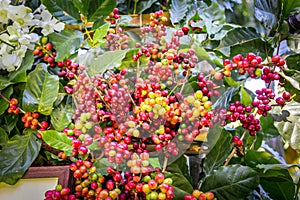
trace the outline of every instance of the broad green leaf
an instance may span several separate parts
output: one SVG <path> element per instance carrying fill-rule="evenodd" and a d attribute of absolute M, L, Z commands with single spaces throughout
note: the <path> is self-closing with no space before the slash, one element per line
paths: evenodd
<path fill-rule="evenodd" d="M 193 46 L 193 48 L 196 52 L 196 56 L 198 57 L 199 61 L 205 60 L 206 61 L 212 66 L 213 66 L 215 69 L 216 65 L 213 60 L 212 60 L 210 56 L 207 52 L 203 47 L 196 45 L 198 46 L 194 45 L 196 46 Z"/>
<path fill-rule="evenodd" d="M 224 130 L 224 126 L 223 128 L 219 123 L 217 124 L 215 124 L 213 128 L 209 128 L 208 130 L 207 139 L 207 144 L 209 149 L 213 149 L 216 144 L 223 133 L 226 133 L 226 130 Z"/>
<path fill-rule="evenodd" d="M 2 90 L 9 86 L 10 85 L 14 83 L 12 82 L 11 82 L 6 78 L 8 77 L 4 77 L 0 75 L 0 90 Z"/>
<path fill-rule="evenodd" d="M 97 40 L 102 40 L 107 34 L 107 32 L 110 26 L 108 23 L 105 24 L 96 29 L 93 36 L 93 42 L 96 43 L 99 41 Z"/>
<path fill-rule="evenodd" d="M 177 173 L 183 175 L 190 183 L 190 184 L 192 183 L 192 179 L 190 175 L 189 169 L 186 157 L 183 155 L 180 157 L 175 161 L 167 166 L 167 171 L 174 174 L 175 173 Z"/>
<path fill-rule="evenodd" d="M 22 61 L 21 65 L 19 69 L 15 71 L 10 73 L 9 76 L 9 80 L 12 82 L 16 83 L 23 82 L 27 82 L 26 71 L 31 69 L 34 61 L 34 57 L 33 52 L 34 51 L 28 50 L 25 55 L 25 56 Z"/>
<path fill-rule="evenodd" d="M 62 32 L 58 33 L 56 33 L 56 32 L 49 35 L 49 39 L 53 44 L 54 48 L 55 48 L 57 53 L 56 57 L 56 61 L 62 61 L 68 58 L 73 54 L 76 53 L 80 46 L 82 42 L 84 37 L 82 32 L 75 30 L 68 29 L 64 29 Z"/>
<path fill-rule="evenodd" d="M 256 167 L 260 169 L 261 169 L 265 170 L 262 172 L 266 173 L 265 172 L 272 169 L 272 170 L 276 169 L 274 170 L 279 169 L 286 169 L 293 168 L 295 167 L 300 168 L 300 164 L 258 164 Z"/>
<path fill-rule="evenodd" d="M 261 117 L 260 119 L 260 123 L 261 125 L 264 138 L 265 139 L 273 138 L 278 136 L 279 134 L 278 130 L 277 129 L 274 125 L 274 119 L 272 115 L 268 115 L 267 117 Z"/>
<path fill-rule="evenodd" d="M 287 143 L 291 145 L 291 147 L 297 150 L 298 154 L 300 153 L 300 133 L 299 135 L 300 127 L 300 103 L 295 101 L 293 101 L 286 104 L 283 108 L 283 109 L 289 111 L 290 115 L 286 118 L 287 120 L 279 122 L 275 122 L 275 126 L 278 130 L 281 135 L 283 136 Z"/>
<path fill-rule="evenodd" d="M 90 0 L 88 14 L 88 21 L 92 22 L 104 16 L 105 17 L 109 15 L 113 10 L 116 6 L 116 1 L 114 0 Z"/>
<path fill-rule="evenodd" d="M 240 96 L 241 102 L 242 104 L 247 106 L 248 105 L 252 105 L 252 98 L 251 96 L 246 90 L 243 86 L 241 86 L 240 91 Z"/>
<path fill-rule="evenodd" d="M 174 199 L 184 199 L 184 196 L 188 194 L 191 194 L 193 190 L 193 188 L 192 186 L 186 178 L 186 177 L 181 174 L 175 173 L 165 173 L 165 178 L 171 178 L 173 182 L 172 186 L 174 187 Z"/>
<path fill-rule="evenodd" d="M 236 83 L 235 79 L 234 81 L 232 77 L 225 77 L 223 78 L 226 83 L 230 86 L 235 87 L 233 88 L 238 88 L 239 85 L 237 81 Z"/>
<path fill-rule="evenodd" d="M 223 47 L 233 46 L 239 44 L 245 43 L 245 42 L 259 38 L 260 38 L 260 35 L 255 32 L 257 31 L 253 28 L 241 27 L 237 27 L 227 32 L 226 34 L 222 39 L 220 44 L 217 49 L 219 49 Z"/>
<path fill-rule="evenodd" d="M 108 175 L 107 170 L 106 170 L 108 166 L 112 166 L 112 164 L 108 162 L 107 158 L 100 158 L 102 159 L 98 159 L 92 164 L 97 167 L 97 172 L 99 172 L 103 175 Z"/>
<path fill-rule="evenodd" d="M 285 74 L 280 72 L 280 74 L 284 79 L 285 85 L 284 83 L 284 88 L 293 95 L 295 95 L 293 99 L 298 102 L 300 102 L 300 71 L 294 70 L 293 75 L 289 76 L 285 75 Z"/>
<path fill-rule="evenodd" d="M 157 0 L 149 0 L 145 1 L 138 1 L 137 8 L 136 14 L 137 12 L 137 14 L 141 14 L 146 10 L 152 6 L 156 1 L 157 3 Z"/>
<path fill-rule="evenodd" d="M 284 19 L 295 13 L 299 11 L 300 7 L 300 1 L 298 0 L 282 0 L 283 4 L 282 13 L 282 18 Z"/>
<path fill-rule="evenodd" d="M 73 5 L 77 8 L 80 13 L 85 17 L 88 15 L 88 10 L 90 2 L 90 0 L 72 0 Z"/>
<path fill-rule="evenodd" d="M 74 149 L 73 148 L 71 144 L 72 140 L 71 138 L 70 138 L 66 135 L 60 132 L 53 130 L 49 130 L 45 131 L 42 131 L 41 133 L 43 141 L 52 147 L 61 151 L 70 152 Z"/>
<path fill-rule="evenodd" d="M 173 25 L 174 24 L 179 23 L 186 15 L 188 8 L 186 0 L 172 0 L 171 3 L 169 11 L 170 13 L 170 19 Z"/>
<path fill-rule="evenodd" d="M 103 17 L 99 17 L 98 19 L 94 21 L 92 28 L 92 30 L 95 30 L 101 26 L 105 24 L 106 24 L 106 22 Z"/>
<path fill-rule="evenodd" d="M 13 185 L 23 176 L 26 171 L 31 165 L 38 155 L 40 150 L 41 145 L 41 141 L 37 138 L 33 130 L 29 129 L 24 130 L 24 135 L 16 135 L 10 139 L 7 143 L 3 144 L 2 149 L 0 152 L 0 182 L 4 182 L 8 184 Z"/>
<path fill-rule="evenodd" d="M 294 69 L 300 71 L 299 64 L 300 66 L 300 54 L 294 54 L 296 55 L 291 55 L 285 58 L 286 64 L 287 65 L 289 69 Z"/>
<path fill-rule="evenodd" d="M 279 18 L 281 10 L 281 5 L 282 1 L 280 0 L 257 0 L 255 3 L 255 15 L 256 19 L 262 23 L 267 29 L 272 29 L 276 27 L 277 23 L 279 20 Z"/>
<path fill-rule="evenodd" d="M 149 158 L 149 161 L 152 167 L 155 168 L 161 168 L 160 161 L 159 163 L 159 158 L 157 157 L 151 157 L 153 158 Z"/>
<path fill-rule="evenodd" d="M 232 148 L 231 143 L 231 134 L 223 129 L 223 130 L 218 140 L 214 146 L 209 152 L 206 156 L 204 161 L 203 168 L 206 175 L 207 175 L 211 174 L 213 170 L 222 165 L 226 160 L 229 155 Z"/>
<path fill-rule="evenodd" d="M 9 105 L 9 103 L 1 97 L 0 98 L 0 115 L 1 115 L 8 109 Z M 8 99 L 10 99 L 11 94 L 12 96 L 13 91 L 13 87 L 11 86 L 4 89 L 5 90 L 0 91 L 1 94 Z"/>
<path fill-rule="evenodd" d="M 88 74 L 91 76 L 95 76 L 93 75 L 98 74 L 104 72 L 105 70 L 120 66 L 123 59 L 125 58 L 126 54 L 130 49 L 126 49 L 128 50 L 122 50 L 110 51 L 106 52 L 98 57 L 91 61 L 90 65 L 88 68 Z"/>
<path fill-rule="evenodd" d="M 9 139 L 7 134 L 5 130 L 4 129 L 0 127 L 0 145 L 2 149 L 2 146 L 6 144 Z M 1 153 L 1 149 L 0 151 Z"/>
<path fill-rule="evenodd" d="M 259 183 L 259 178 L 257 172 L 250 168 L 250 167 L 238 165 L 230 165 L 228 166 L 224 166 L 219 168 L 219 169 L 212 172 L 211 175 L 207 176 L 201 186 L 201 191 L 209 191 L 213 192 L 218 200 L 223 200 L 234 199 L 236 200 L 241 199 L 245 199 L 245 197 L 249 195 L 251 191 L 257 187 Z"/>
<path fill-rule="evenodd" d="M 285 168 L 278 167 L 280 163 L 279 161 L 275 159 L 272 155 L 266 152 L 259 152 L 251 150 L 246 153 L 245 158 L 246 164 L 251 167 L 256 169 L 261 172 L 260 175 L 260 183 L 266 192 L 268 192 L 270 196 L 274 199 L 285 199 L 283 200 L 293 199 L 295 189 L 295 185 L 287 169 Z M 269 165 L 268 169 L 261 168 L 262 164 L 265 165 Z M 274 168 L 269 167 L 274 164 Z"/>
<path fill-rule="evenodd" d="M 55 130 L 60 131 L 61 131 L 69 125 L 72 121 L 72 113 L 74 112 L 71 112 L 66 108 L 67 107 L 62 105 L 54 109 L 50 116 L 51 118 L 51 123 L 55 129 Z"/>
<path fill-rule="evenodd" d="M 46 115 L 50 115 L 52 111 L 53 104 L 57 98 L 59 86 L 59 78 L 55 75 L 50 75 L 47 71 L 45 64 L 40 64 L 36 66 L 36 69 L 28 74 L 28 80 L 26 84 L 23 96 L 22 104 L 22 108 L 26 111 L 36 111 L 42 114 Z"/>
<path fill-rule="evenodd" d="M 10 133 L 12 132 L 14 128 L 19 128 L 16 125 L 18 121 L 20 118 L 20 116 L 18 115 L 13 114 L 9 114 L 4 116 L 5 123 L 2 127 L 5 129 L 8 134 L 12 134 Z"/>
<path fill-rule="evenodd" d="M 241 54 L 245 56 L 247 53 L 251 52 L 255 52 L 255 54 L 262 57 L 263 58 L 267 56 L 268 55 L 272 55 L 273 51 L 273 50 L 270 44 L 268 44 L 261 39 L 259 38 L 254 39 L 254 38 L 251 40 L 244 41 L 240 44 L 237 44 L 233 46 L 230 47 L 230 53 L 228 54 L 231 57 L 238 54 Z"/>
<path fill-rule="evenodd" d="M 78 9 L 76 8 L 72 2 L 72 0 L 42 0 L 42 2 L 55 18 L 56 18 L 62 22 L 66 23 L 67 24 L 76 24 L 80 22 L 81 22 L 80 13 Z"/>
<path fill-rule="evenodd" d="M 137 63 L 138 62 L 133 61 L 132 56 L 136 54 L 138 51 L 138 49 L 134 48 L 136 49 L 131 49 L 127 52 L 126 53 L 125 57 L 122 60 L 121 64 L 118 68 L 119 70 L 120 68 L 120 70 L 125 68 L 126 69 L 133 68 L 131 67 L 136 67 Z M 142 59 L 144 58 L 139 58 Z"/>

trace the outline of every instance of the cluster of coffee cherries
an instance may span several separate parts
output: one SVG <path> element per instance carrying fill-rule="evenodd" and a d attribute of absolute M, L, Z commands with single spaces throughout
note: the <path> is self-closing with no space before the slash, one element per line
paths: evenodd
<path fill-rule="evenodd" d="M 213 193 L 211 192 L 205 192 L 205 193 L 201 191 L 196 189 L 196 190 L 193 191 L 192 194 L 185 195 L 184 200 L 211 200 L 215 199 L 215 197 Z"/>
<path fill-rule="evenodd" d="M 150 20 L 149 25 L 150 27 L 154 27 L 158 25 L 159 25 L 160 22 L 163 23 L 167 22 L 168 20 L 164 15 L 164 14 L 162 10 L 158 10 L 160 11 L 157 11 L 153 13 L 150 14 Z"/>
<path fill-rule="evenodd" d="M 45 197 L 44 200 L 75 200 L 76 198 L 74 194 L 71 194 L 71 192 L 70 188 L 67 187 L 63 188 L 62 185 L 58 184 L 54 190 L 49 190 L 45 193 Z"/>
<path fill-rule="evenodd" d="M 244 57 L 240 54 L 233 56 L 231 62 L 229 59 L 225 59 L 223 62 L 225 72 L 224 70 L 223 75 L 229 77 L 231 74 L 231 70 L 238 70 L 239 74 L 244 74 L 247 72 L 251 78 L 256 78 L 258 74 L 259 76 L 260 71 L 263 67 L 262 63 L 262 59 L 261 57 L 256 55 L 253 53 L 249 53 L 245 56 L 247 57 Z"/>
<path fill-rule="evenodd" d="M 110 51 L 119 50 L 123 50 L 128 48 L 128 44 L 129 38 L 123 31 L 121 27 L 117 27 L 116 29 L 110 29 L 108 34 L 106 36 L 106 44 L 105 42 L 106 47 L 108 47 Z"/>
<path fill-rule="evenodd" d="M 119 14 L 117 13 L 119 13 L 119 9 L 118 8 L 114 8 L 113 11 L 108 15 L 110 16 L 107 16 L 105 20 L 109 22 L 111 24 L 116 24 L 118 19 L 120 18 Z"/>
<path fill-rule="evenodd" d="M 53 48 L 53 44 L 50 42 L 49 42 L 47 37 L 42 37 L 40 40 L 40 44 L 36 46 L 35 51 L 34 49 L 33 54 L 39 58 L 43 58 L 41 59 L 46 63 L 48 63 L 50 67 L 55 68 L 57 63 L 55 62 L 56 52 Z"/>
<path fill-rule="evenodd" d="M 19 107 L 17 106 L 18 102 L 19 101 L 15 98 L 11 98 L 9 101 L 9 107 L 7 111 L 9 113 L 11 113 L 18 114 L 20 111 Z"/>

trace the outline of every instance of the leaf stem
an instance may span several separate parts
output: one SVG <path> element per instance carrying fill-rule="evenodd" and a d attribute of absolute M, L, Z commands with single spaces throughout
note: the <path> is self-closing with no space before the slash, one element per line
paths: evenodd
<path fill-rule="evenodd" d="M 166 157 L 164 157 L 164 161 L 163 165 L 162 172 L 165 172 L 166 168 L 167 168 L 168 158 Z"/>
<path fill-rule="evenodd" d="M 1 39 L 0 38 L 0 42 L 1 42 L 15 49 L 15 48 L 16 47 L 11 44 Z"/>

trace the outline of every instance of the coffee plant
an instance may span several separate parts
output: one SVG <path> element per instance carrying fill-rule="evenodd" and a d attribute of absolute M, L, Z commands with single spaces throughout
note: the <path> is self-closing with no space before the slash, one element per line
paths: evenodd
<path fill-rule="evenodd" d="M 164 200 L 176 199 L 193 200 L 234 199 L 297 199 L 299 191 L 299 119 L 299 38 L 297 20 L 300 4 L 296 0 L 253 1 L 254 11 L 249 9 L 249 25 L 242 25 L 230 17 L 239 14 L 234 10 L 244 8 L 245 4 L 238 1 L 225 1 L 221 3 L 216 1 L 128 1 L 126 6 L 134 5 L 134 14 L 151 9 L 148 21 L 141 21 L 136 29 L 125 27 L 132 18 L 124 15 L 124 2 L 87 0 L 86 2 L 53 0 L 12 2 L 7 0 L 1 2 L 1 14 L 0 50 L 0 124 L 0 182 L 13 185 L 24 175 L 30 166 L 68 165 L 75 182 L 68 186 L 58 185 L 45 192 L 44 200 L 58 199 L 125 200 L 129 199 Z M 26 10 L 26 24 L 13 12 L 13 8 Z M 195 173 L 192 169 L 196 164 L 190 160 L 197 158 L 196 168 L 200 169 Z M 43 22 L 46 14 L 51 26 L 46 26 Z M 288 150 L 296 155 L 292 161 L 289 156 Z M 9 61 L 17 58 L 22 61 L 18 64 Z M 26 46 L 22 55 L 18 51 L 22 46 Z M 30 34 L 32 41 L 23 42 Z M 22 30 L 18 35 L 12 28 Z M 276 139 L 278 146 L 271 144 Z M 171 18 L 165 16 L 167 10 Z"/>

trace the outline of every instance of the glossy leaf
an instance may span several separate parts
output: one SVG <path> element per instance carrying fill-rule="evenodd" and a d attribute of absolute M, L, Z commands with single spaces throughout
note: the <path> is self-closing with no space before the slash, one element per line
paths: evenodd
<path fill-rule="evenodd" d="M 295 13 L 299 11 L 300 7 L 300 1 L 298 0 L 282 0 L 283 4 L 282 13 L 282 18 L 284 19 Z"/>
<path fill-rule="evenodd" d="M 260 123 L 261 125 L 264 138 L 265 139 L 277 137 L 279 134 L 278 130 L 277 129 L 274 125 L 274 119 L 272 115 L 267 115 L 269 116 L 260 118 Z"/>
<path fill-rule="evenodd" d="M 278 131 L 291 146 L 293 148 L 300 152 L 300 137 L 299 133 L 300 129 L 299 125 L 300 123 L 300 103 L 298 102 L 292 101 L 284 106 L 283 108 L 284 110 L 288 110 L 290 114 L 286 119 L 287 119 L 287 121 L 275 122 L 275 127 L 277 127 Z"/>
<path fill-rule="evenodd" d="M 174 187 L 174 199 L 184 199 L 184 196 L 188 194 L 191 194 L 193 190 L 193 188 L 192 186 L 186 178 L 186 177 L 181 174 L 175 173 L 165 173 L 165 178 L 171 178 L 173 182 L 172 186 Z"/>
<path fill-rule="evenodd" d="M 9 139 L 7 134 L 5 130 L 4 129 L 0 127 L 0 145 L 2 149 L 2 146 L 6 144 Z M 0 151 L 1 153 L 1 149 Z"/>
<path fill-rule="evenodd" d="M 112 166 L 113 165 L 109 162 L 108 162 L 107 158 L 100 158 L 102 159 L 98 159 L 92 164 L 97 167 L 97 172 L 99 172 L 103 175 L 108 175 L 107 170 L 106 170 L 108 166 Z"/>
<path fill-rule="evenodd" d="M 88 68 L 88 74 L 91 76 L 101 73 L 105 71 L 114 67 L 118 67 L 120 66 L 123 59 L 125 58 L 126 54 L 129 50 L 129 49 L 125 50 L 121 50 L 111 51 L 106 52 L 98 57 L 91 61 L 90 65 Z"/>
<path fill-rule="evenodd" d="M 223 47 L 233 46 L 239 44 L 244 43 L 251 40 L 256 39 L 260 37 L 260 35 L 256 33 L 256 31 L 254 28 L 238 27 L 227 32 L 225 35 L 222 39 L 220 44 L 218 48 L 219 49 Z"/>
<path fill-rule="evenodd" d="M 43 141 L 45 142 L 53 148 L 57 149 L 58 150 L 67 152 L 71 152 L 73 149 L 72 144 L 71 146 L 72 139 L 70 138 L 66 135 L 62 133 L 55 130 L 49 130 L 45 131 L 42 131 L 41 133 Z"/>
<path fill-rule="evenodd" d="M 0 163 L 0 182 L 4 182 L 11 185 L 15 184 L 24 174 L 31 165 L 38 155 L 40 150 L 41 145 L 41 141 L 37 138 L 33 130 L 29 129 L 24 131 L 24 135 L 16 135 L 9 140 L 4 144 L 0 153 L 1 162 Z"/>
<path fill-rule="evenodd" d="M 116 1 L 114 0 L 90 0 L 88 13 L 88 17 L 87 15 L 89 21 L 92 22 L 98 19 L 98 18 L 102 18 L 104 16 L 108 16 L 113 10 L 116 6 Z"/>
<path fill-rule="evenodd" d="M 279 169 L 287 169 L 291 168 L 296 167 L 300 168 L 300 164 L 258 164 L 256 167 L 260 169 L 261 169 L 265 170 L 263 172 L 265 173 L 267 171 L 273 169 L 271 170 L 276 169 L 274 170 Z"/>
<path fill-rule="evenodd" d="M 18 115 L 12 114 L 8 114 L 10 115 L 6 115 L 4 116 L 5 124 L 2 126 L 9 135 L 14 132 L 12 131 L 16 128 L 19 128 L 15 125 L 17 125 L 18 119 L 19 121 L 21 117 Z"/>
<path fill-rule="evenodd" d="M 110 26 L 108 23 L 105 24 L 96 29 L 94 33 L 93 38 L 94 43 L 96 43 L 99 41 L 97 40 L 102 40 L 107 34 L 107 32 Z"/>
<path fill-rule="evenodd" d="M 192 179 L 189 172 L 189 169 L 186 157 L 183 155 L 180 157 L 175 161 L 167 166 L 167 171 L 171 173 L 177 173 L 182 175 L 191 183 L 192 183 Z"/>
<path fill-rule="evenodd" d="M 29 50 L 25 53 L 25 56 L 23 60 L 22 61 L 21 65 L 19 69 L 10 73 L 9 76 L 9 80 L 12 82 L 16 83 L 23 82 L 27 82 L 26 71 L 31 69 L 34 61 L 33 51 Z"/>
<path fill-rule="evenodd" d="M 239 88 L 232 87 L 228 87 L 230 88 L 227 88 L 225 92 L 222 94 L 221 95 L 213 105 L 213 108 L 226 108 L 229 104 L 233 96 L 238 92 Z M 231 82 L 234 79 L 230 79 Z"/>
<path fill-rule="evenodd" d="M 90 2 L 90 0 L 72 0 L 73 5 L 75 6 L 82 15 L 86 17 L 88 15 L 88 11 Z"/>
<path fill-rule="evenodd" d="M 9 105 L 10 104 L 1 97 L 0 98 L 0 115 L 1 115 L 8 109 Z M 9 87 L 8 87 L 2 91 L 0 91 L 1 94 L 9 100 L 11 95 L 12 95 L 13 91 L 13 87 L 11 86 Z"/>
<path fill-rule="evenodd" d="M 117 68 L 121 70 L 122 69 L 128 69 L 134 67 L 136 67 L 137 63 L 138 62 L 133 61 L 132 56 L 136 54 L 138 51 L 138 49 L 131 49 L 127 52 L 126 53 L 126 54 L 124 58 L 122 60 L 121 65 Z M 141 62 L 143 62 L 143 58 L 140 58 Z"/>
<path fill-rule="evenodd" d="M 284 73 L 280 73 L 280 74 L 284 79 L 284 83 L 285 81 L 284 87 L 286 90 L 287 91 L 291 93 L 291 94 L 295 94 L 295 97 L 293 99 L 298 102 L 300 102 L 300 71 L 294 70 L 294 73 L 290 76 L 285 75 Z"/>
<path fill-rule="evenodd" d="M 217 199 L 221 200 L 234 199 L 238 200 L 239 199 L 245 199 L 245 197 L 249 195 L 251 191 L 257 187 L 259 183 L 259 178 L 257 172 L 250 168 L 250 167 L 238 165 L 231 165 L 229 166 L 224 166 L 219 168 L 219 169 L 212 172 L 211 175 L 207 176 L 201 186 L 201 191 L 210 191 L 214 193 Z"/>
<path fill-rule="evenodd" d="M 22 104 L 22 108 L 26 111 L 36 111 L 42 114 L 46 115 L 50 115 L 52 111 L 52 107 L 57 97 L 59 88 L 59 78 L 55 75 L 50 75 L 47 71 L 45 64 L 40 64 L 36 66 L 36 69 L 28 74 L 28 80 L 26 84 L 23 96 Z"/>
<path fill-rule="evenodd" d="M 212 173 L 212 171 L 218 167 L 220 167 L 226 160 L 229 155 L 232 148 L 231 145 L 231 134 L 223 129 L 223 130 L 218 140 L 214 146 L 209 152 L 206 156 L 204 161 L 203 168 L 206 175 L 208 175 Z"/>
<path fill-rule="evenodd" d="M 300 71 L 299 67 L 300 61 L 300 54 L 294 54 L 296 55 L 291 55 L 285 58 L 286 64 L 287 65 L 289 69 L 294 69 Z"/>
<path fill-rule="evenodd" d="M 161 168 L 160 161 L 159 163 L 159 158 L 157 157 L 151 157 L 153 158 L 149 158 L 149 161 L 152 167 L 154 168 L 159 167 L 157 168 Z"/>
<path fill-rule="evenodd" d="M 61 131 L 66 127 L 72 122 L 72 116 L 73 112 L 69 112 L 71 111 L 65 106 L 61 106 L 54 109 L 50 116 L 51 118 L 51 123 L 55 129 L 55 130 L 60 131 Z"/>
<path fill-rule="evenodd" d="M 282 1 L 280 0 L 257 0 L 255 3 L 255 15 L 256 19 L 262 23 L 267 29 L 272 29 L 277 26 L 276 25 L 279 19 L 280 14 L 281 10 L 281 5 Z"/>
<path fill-rule="evenodd" d="M 242 86 L 240 89 L 240 96 L 241 102 L 242 104 L 247 106 L 248 105 L 252 105 L 252 99 L 251 95 L 247 92 L 245 88 Z"/>
<path fill-rule="evenodd" d="M 139 1 L 137 5 L 137 9 L 136 13 L 138 14 L 142 14 L 143 12 L 149 8 L 156 2 L 158 1 L 156 0 L 148 0 L 144 1 Z"/>
<path fill-rule="evenodd" d="M 239 86 L 238 82 L 237 82 L 231 77 L 224 77 L 224 80 L 228 85 L 233 87 L 236 88 Z"/>
<path fill-rule="evenodd" d="M 76 24 L 81 21 L 79 10 L 76 8 L 72 2 L 72 0 L 63 0 L 65 1 L 57 0 L 42 0 L 43 5 L 44 4 L 54 17 L 63 22 L 67 24 Z"/>
<path fill-rule="evenodd" d="M 188 9 L 187 3 L 186 0 L 172 0 L 171 3 L 169 11 L 170 13 L 170 19 L 173 25 L 174 24 L 179 23 L 185 16 Z"/>
<path fill-rule="evenodd" d="M 53 46 L 56 50 L 57 54 L 55 59 L 57 60 L 55 61 L 62 61 L 68 58 L 73 54 L 76 53 L 80 46 L 82 42 L 84 37 L 82 32 L 75 30 L 68 29 L 64 29 L 62 32 L 58 33 L 53 33 L 49 35 L 49 40 L 52 42 Z"/>

